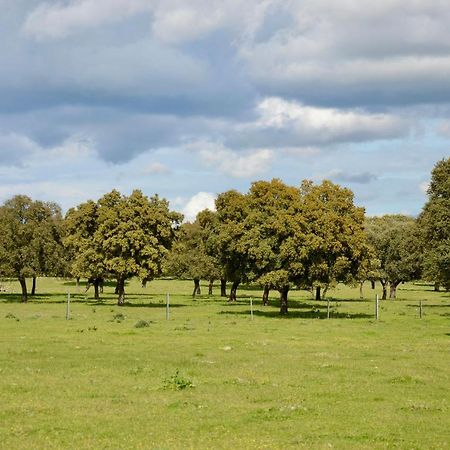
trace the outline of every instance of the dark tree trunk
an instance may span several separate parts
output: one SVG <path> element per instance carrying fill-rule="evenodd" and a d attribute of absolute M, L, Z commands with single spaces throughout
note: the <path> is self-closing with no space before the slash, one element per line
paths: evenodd
<path fill-rule="evenodd" d="M 24 276 L 19 276 L 19 279 L 18 277 L 21 286 L 22 294 L 22 302 L 26 303 L 28 299 L 28 295 L 27 291 L 26 280 Z"/>
<path fill-rule="evenodd" d="M 80 277 L 76 277 L 76 285 L 77 293 L 79 292 L 80 282 Z"/>
<path fill-rule="evenodd" d="M 225 297 L 227 296 L 226 291 L 226 280 L 225 278 L 221 278 L 220 282 L 221 286 L 221 297 Z"/>
<path fill-rule="evenodd" d="M 237 297 L 237 290 L 238 286 L 240 283 L 240 281 L 234 281 L 231 288 L 228 302 L 232 302 L 236 301 Z"/>
<path fill-rule="evenodd" d="M 267 306 L 269 303 L 269 296 L 270 290 L 269 285 L 265 285 L 264 288 L 262 299 L 262 302 L 264 306 Z"/>
<path fill-rule="evenodd" d="M 31 296 L 34 296 L 36 292 L 36 276 L 33 276 L 32 279 L 32 283 Z"/>
<path fill-rule="evenodd" d="M 316 301 L 320 301 L 321 299 L 321 288 L 320 286 L 316 286 L 316 290 L 315 299 Z"/>
<path fill-rule="evenodd" d="M 192 296 L 194 297 L 198 294 L 199 295 L 201 294 L 200 283 L 200 279 L 196 278 L 194 278 L 194 287 Z"/>
<path fill-rule="evenodd" d="M 389 298 L 391 299 L 395 299 L 396 297 L 396 291 L 397 287 L 400 283 L 400 281 L 393 281 L 395 282 L 390 282 L 390 293 Z"/>
<path fill-rule="evenodd" d="M 211 279 L 208 286 L 208 295 L 213 295 L 213 285 L 214 281 L 215 280 Z"/>
<path fill-rule="evenodd" d="M 374 280 L 370 280 L 371 282 L 371 289 L 374 290 L 375 288 L 375 281 Z"/>
<path fill-rule="evenodd" d="M 99 283 L 99 289 L 101 294 L 103 294 L 104 280 L 103 278 L 100 278 L 98 279 Z"/>
<path fill-rule="evenodd" d="M 434 290 L 435 292 L 439 292 L 440 290 L 440 286 L 439 282 L 435 282 L 434 285 Z"/>
<path fill-rule="evenodd" d="M 387 281 L 381 280 L 380 281 L 380 282 L 382 286 L 382 300 L 386 300 L 387 296 Z"/>
<path fill-rule="evenodd" d="M 100 298 L 99 293 L 99 284 L 100 286 L 99 278 L 98 280 L 97 278 L 93 280 L 94 292 L 94 299 L 98 300 Z"/>
<path fill-rule="evenodd" d="M 120 278 L 117 280 L 116 291 L 117 289 L 118 299 L 118 306 L 122 306 L 124 304 L 125 296 L 125 280 L 124 278 Z"/>
<path fill-rule="evenodd" d="M 146 288 L 147 284 L 147 279 L 143 279 L 142 282 L 141 286 L 142 288 Z"/>
<path fill-rule="evenodd" d="M 290 287 L 286 286 L 279 290 L 280 294 L 280 314 L 283 315 L 287 315 L 288 313 L 288 294 L 289 288 Z"/>
<path fill-rule="evenodd" d="M 364 281 L 360 281 L 359 288 L 360 299 L 363 299 L 364 298 L 363 293 L 363 289 Z"/>

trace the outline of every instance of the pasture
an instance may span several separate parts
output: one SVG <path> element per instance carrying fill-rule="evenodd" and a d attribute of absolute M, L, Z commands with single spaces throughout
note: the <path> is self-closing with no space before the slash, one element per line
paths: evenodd
<path fill-rule="evenodd" d="M 400 285 L 397 300 L 381 301 L 380 321 L 374 321 L 374 291 L 365 285 L 365 300 L 359 300 L 359 289 L 341 286 L 330 292 L 331 318 L 326 320 L 327 301 L 315 302 L 307 291 L 291 291 L 289 317 L 279 317 L 277 294 L 271 293 L 271 306 L 262 307 L 260 289 L 250 287 L 238 290 L 239 300 L 232 305 L 218 295 L 217 285 L 212 296 L 202 295 L 195 300 L 191 298 L 192 283 L 188 281 L 155 280 L 142 289 L 137 280 L 127 284 L 127 305 L 117 307 L 112 284 L 106 286 L 101 301 L 94 301 L 92 289 L 84 296 L 71 280 L 39 279 L 35 296 L 26 304 L 20 304 L 18 281 L 1 282 L 7 291 L 0 294 L 0 447 L 6 449 L 123 449 L 127 448 L 158 449 L 330 449 L 374 449 L 393 448 L 416 449 L 442 449 L 450 446 L 450 294 L 433 291 L 432 286 L 421 283 Z M 67 291 L 71 293 L 71 320 L 65 320 Z M 165 293 L 170 292 L 170 319 L 166 320 Z M 251 321 L 249 298 L 254 298 L 254 317 Z M 423 300 L 424 316 L 419 318 L 418 301 Z"/>

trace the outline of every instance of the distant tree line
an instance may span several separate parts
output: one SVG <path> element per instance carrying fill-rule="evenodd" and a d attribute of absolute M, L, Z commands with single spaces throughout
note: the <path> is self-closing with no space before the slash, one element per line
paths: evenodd
<path fill-rule="evenodd" d="M 403 282 L 421 278 L 435 283 L 435 289 L 450 289 L 450 158 L 439 161 L 434 167 L 428 192 L 428 200 L 418 218 L 401 215 L 366 217 L 363 208 L 355 206 L 352 191 L 326 180 L 317 185 L 307 180 L 297 187 L 287 185 L 278 179 L 253 182 L 247 194 L 232 190 L 220 194 L 216 201 L 216 211 L 203 210 L 192 223 L 183 223 L 182 215 L 169 209 L 169 203 L 156 195 L 150 198 L 137 190 L 127 197 L 114 190 L 96 201 L 90 200 L 70 209 L 64 218 L 58 205 L 50 202 L 35 201 L 21 194 L 5 202 L 0 208 L 0 276 L 17 278 L 21 284 L 23 302 L 28 300 L 27 277 L 32 279 L 31 295 L 35 294 L 37 276 L 86 277 L 93 286 L 96 299 L 104 279 L 115 279 L 119 306 L 125 302 L 125 280 L 138 276 L 144 284 L 163 274 L 174 277 L 193 280 L 193 296 L 200 294 L 200 280 L 208 280 L 211 295 L 215 280 L 220 280 L 221 295 L 235 302 L 240 283 L 257 283 L 263 288 L 263 303 L 267 305 L 270 291 L 278 291 L 280 298 L 280 314 L 288 313 L 288 292 L 293 287 L 309 289 L 319 301 L 329 288 L 340 282 L 360 285 L 361 294 L 365 281 L 381 283 L 384 298 L 395 298 L 398 285 Z M 227 282 L 231 284 L 230 291 L 226 291 Z"/>

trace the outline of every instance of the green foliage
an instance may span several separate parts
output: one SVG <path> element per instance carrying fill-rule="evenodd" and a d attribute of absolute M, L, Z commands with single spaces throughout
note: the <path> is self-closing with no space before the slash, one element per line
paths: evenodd
<path fill-rule="evenodd" d="M 201 279 L 214 280 L 220 278 L 220 270 L 217 259 L 213 256 L 208 254 L 206 244 L 209 236 L 210 230 L 205 221 L 198 218 L 194 223 L 186 223 L 181 226 L 174 244 L 165 264 L 165 274 L 184 279 Z"/>
<path fill-rule="evenodd" d="M 350 190 L 326 180 L 321 185 L 315 186 L 307 182 L 302 185 L 303 197 L 303 216 L 307 225 L 306 246 L 308 253 L 307 262 L 305 262 L 306 272 L 305 278 L 308 286 L 318 285 L 326 287 L 333 283 L 340 282 L 347 282 L 357 275 L 362 262 L 367 258 L 368 252 L 366 237 L 364 230 L 364 209 L 355 206 L 353 202 L 353 194 Z"/>
<path fill-rule="evenodd" d="M 174 375 L 173 375 L 165 380 L 163 386 L 165 389 L 182 390 L 194 387 L 194 385 L 191 380 L 188 379 L 179 374 L 179 370 L 177 369 Z"/>
<path fill-rule="evenodd" d="M 13 276 L 21 279 L 23 300 L 27 301 L 27 293 L 25 281 L 25 277 L 29 276 L 56 275 L 62 275 L 66 273 L 66 261 L 62 244 L 62 220 L 60 208 L 54 203 L 35 201 L 26 196 L 18 195 L 7 201 L 0 208 L 0 273 L 4 276 Z"/>
<path fill-rule="evenodd" d="M 147 321 L 143 320 L 139 320 L 139 321 L 135 323 L 134 328 L 145 328 L 150 326 L 150 323 Z"/>
<path fill-rule="evenodd" d="M 6 319 L 13 319 L 17 320 L 17 318 L 14 314 L 10 313 L 7 313 L 5 316 Z"/>
<path fill-rule="evenodd" d="M 165 199 L 161 199 L 156 195 L 148 199 L 140 190 L 134 190 L 130 196 L 124 196 L 114 189 L 95 203 L 89 201 L 69 211 L 66 217 L 67 236 L 66 245 L 75 253 L 73 271 L 77 276 L 96 277 L 110 276 L 118 281 L 118 304 L 123 304 L 125 279 L 136 276 L 144 280 L 150 280 L 162 273 L 162 263 L 172 244 L 178 225 L 182 218 L 180 214 L 170 211 L 168 203 Z"/>
<path fill-rule="evenodd" d="M 428 193 L 428 199 L 419 218 L 420 227 L 424 244 L 424 274 L 426 278 L 444 286 L 448 291 L 450 288 L 450 157 L 438 162 L 432 172 L 432 176 Z"/>
<path fill-rule="evenodd" d="M 391 287 L 391 298 L 395 297 L 396 286 L 401 282 L 420 278 L 422 256 L 421 243 L 419 230 L 415 219 L 411 217 L 402 215 L 386 215 L 381 217 L 371 217 L 366 220 L 366 230 L 369 242 L 372 247 L 379 262 L 379 268 L 377 272 L 379 279 L 384 286 L 389 283 Z"/>
<path fill-rule="evenodd" d="M 269 182 L 259 181 L 252 184 L 249 192 L 245 195 L 230 191 L 219 196 L 216 203 L 218 221 L 217 230 L 214 236 L 220 259 L 229 277 L 243 281 L 255 281 L 268 287 L 280 291 L 283 300 L 279 312 L 287 313 L 287 292 L 291 285 L 311 286 L 315 284 L 329 285 L 355 276 L 366 251 L 366 241 L 363 229 L 364 209 L 353 206 L 353 192 L 325 180 L 321 185 L 315 186 L 310 182 L 304 182 L 300 188 L 288 186 L 279 180 L 275 179 Z"/>

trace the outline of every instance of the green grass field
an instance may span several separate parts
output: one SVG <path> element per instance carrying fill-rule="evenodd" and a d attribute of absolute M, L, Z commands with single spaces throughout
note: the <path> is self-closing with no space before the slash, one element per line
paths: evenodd
<path fill-rule="evenodd" d="M 342 286 L 331 292 L 331 320 L 326 320 L 326 301 L 316 302 L 304 291 L 290 292 L 290 317 L 279 317 L 276 295 L 271 298 L 272 306 L 262 307 L 259 290 L 241 289 L 238 303 L 230 304 L 218 296 L 202 296 L 193 302 L 191 282 L 156 280 L 143 289 L 134 281 L 127 286 L 127 306 L 117 308 L 112 286 L 106 286 L 101 303 L 77 293 L 74 282 L 54 279 L 38 279 L 38 295 L 21 305 L 18 293 L 19 285 L 14 281 L 1 283 L 8 291 L 0 294 L 0 447 L 6 449 L 129 449 L 284 449 L 289 448 L 324 449 L 335 448 L 376 449 L 380 448 L 437 449 L 450 447 L 450 294 L 433 292 L 431 286 L 423 284 L 400 285 L 397 301 L 382 301 L 379 322 L 374 321 L 374 292 L 366 285 L 365 294 L 370 300 L 360 301 L 358 290 Z M 72 293 L 71 320 L 65 320 L 67 291 Z M 171 293 L 170 321 L 165 318 L 165 292 Z M 249 298 L 254 297 L 254 320 L 250 318 Z M 419 319 L 418 300 L 424 303 L 424 317 Z M 140 319 L 149 322 L 149 327 L 135 328 Z"/>

